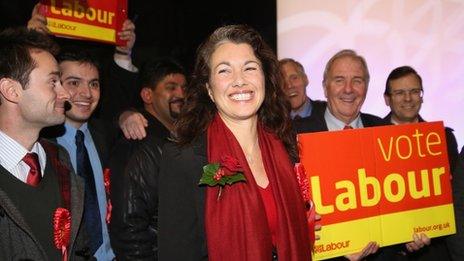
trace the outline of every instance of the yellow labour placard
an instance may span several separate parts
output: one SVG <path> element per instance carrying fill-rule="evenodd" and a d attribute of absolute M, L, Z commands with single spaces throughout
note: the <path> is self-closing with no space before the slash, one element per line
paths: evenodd
<path fill-rule="evenodd" d="M 310 182 L 311 194 L 317 212 L 322 216 L 321 223 L 320 240 L 316 241 L 314 249 L 315 260 L 319 260 L 359 252 L 371 241 L 376 241 L 381 247 L 411 241 L 413 233 L 426 233 L 430 238 L 456 233 L 450 179 L 450 172 L 444 127 L 442 122 L 431 122 L 328 132 L 311 133 L 298 135 L 301 162 L 304 166 Z"/>
<path fill-rule="evenodd" d="M 126 44 L 122 40 L 117 37 L 117 32 L 121 30 L 123 22 L 127 19 L 127 0 L 107 0 L 103 1 L 99 0 L 41 0 L 42 6 L 40 11 L 47 19 L 47 27 L 52 33 L 58 36 L 68 37 L 88 40 L 105 42 L 120 45 Z"/>

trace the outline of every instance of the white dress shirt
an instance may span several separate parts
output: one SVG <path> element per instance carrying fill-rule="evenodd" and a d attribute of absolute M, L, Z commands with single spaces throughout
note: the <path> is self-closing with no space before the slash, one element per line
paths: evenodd
<path fill-rule="evenodd" d="M 328 107 L 327 107 L 325 111 L 324 118 L 327 125 L 329 131 L 334 131 L 343 130 L 344 128 L 347 124 L 340 120 L 335 117 L 330 111 Z M 353 121 L 348 124 L 350 126 L 354 129 L 358 128 L 362 128 L 364 127 L 362 121 L 360 117 L 360 113 Z"/>
<path fill-rule="evenodd" d="M 37 153 L 38 155 L 41 171 L 42 178 L 43 177 L 46 164 L 46 154 L 43 148 L 39 142 L 35 142 L 33 146 L 31 151 L 29 151 L 16 141 L 0 130 L 0 165 L 3 167 L 15 177 L 25 183 L 27 183 L 27 178 L 30 168 L 26 163 L 22 160 L 27 153 Z"/>

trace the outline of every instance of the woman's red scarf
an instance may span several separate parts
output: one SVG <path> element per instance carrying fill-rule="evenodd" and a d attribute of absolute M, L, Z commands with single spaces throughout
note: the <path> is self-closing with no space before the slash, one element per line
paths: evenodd
<path fill-rule="evenodd" d="M 208 128 L 207 137 L 207 156 L 210 163 L 220 162 L 221 157 L 228 155 L 237 159 L 242 167 L 247 181 L 224 186 L 218 201 L 219 186 L 207 187 L 205 203 L 205 226 L 208 250 L 208 259 L 214 261 L 220 260 L 263 261 L 272 260 L 272 252 L 273 248 L 264 206 L 259 191 L 240 145 L 232 133 L 217 114 Z M 264 130 L 262 126 L 258 123 L 258 136 L 264 167 L 272 189 L 276 205 L 278 218 L 277 222 L 276 241 L 277 253 L 279 261 L 311 260 L 309 232 L 306 219 L 304 205 L 289 156 L 282 142 L 273 134 Z"/>

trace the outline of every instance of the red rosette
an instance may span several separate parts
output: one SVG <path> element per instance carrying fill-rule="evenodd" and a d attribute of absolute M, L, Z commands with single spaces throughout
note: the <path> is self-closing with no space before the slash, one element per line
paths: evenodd
<path fill-rule="evenodd" d="M 62 208 L 57 208 L 54 213 L 53 219 L 54 239 L 54 244 L 57 249 L 61 250 L 62 254 L 62 260 L 65 261 L 67 260 L 67 249 L 70 241 L 71 225 L 71 218 L 69 210 Z"/>
<path fill-rule="evenodd" d="M 111 222 L 112 208 L 112 204 L 110 199 L 108 199 L 107 202 L 107 210 L 105 219 L 107 224 L 109 224 Z"/>
<path fill-rule="evenodd" d="M 307 220 L 309 231 L 310 240 L 311 244 L 311 250 L 315 242 L 315 227 L 316 223 L 315 216 L 316 215 L 314 203 L 310 202 L 310 209 L 307 210 L 306 213 Z"/>
<path fill-rule="evenodd" d="M 310 235 L 311 249 L 315 241 L 315 208 L 312 202 L 310 194 L 310 187 L 309 183 L 303 164 L 299 163 L 295 163 L 294 170 L 296 174 L 301 194 L 303 198 L 305 204 L 307 221 Z"/>
<path fill-rule="evenodd" d="M 108 197 L 109 194 L 110 196 L 110 190 L 111 186 L 110 182 L 111 170 L 109 168 L 105 168 L 103 171 L 104 183 L 105 191 Z"/>
<path fill-rule="evenodd" d="M 107 208 L 105 220 L 107 224 L 109 224 L 111 220 L 112 209 L 112 205 L 110 197 L 110 193 L 111 185 L 110 181 L 111 171 L 109 168 L 105 168 L 103 171 L 104 184 L 107 202 Z"/>
<path fill-rule="evenodd" d="M 294 169 L 295 171 L 302 196 L 305 202 L 305 204 L 308 204 L 311 200 L 309 188 L 309 184 L 307 176 L 304 167 L 301 163 L 296 163 Z M 309 208 L 309 205 L 305 207 Z"/>

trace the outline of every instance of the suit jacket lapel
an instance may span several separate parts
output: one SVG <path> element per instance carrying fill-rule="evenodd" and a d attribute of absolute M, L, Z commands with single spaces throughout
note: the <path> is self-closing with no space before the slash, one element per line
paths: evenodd
<path fill-rule="evenodd" d="M 71 251 L 67 253 L 73 253 L 76 239 L 79 231 L 79 227 L 81 226 L 83 214 L 84 206 L 84 181 L 77 175 L 70 175 L 71 195 L 71 223 L 72 221 L 71 227 L 70 243 L 69 245 Z M 83 233 L 83 231 L 80 232 Z"/>
<path fill-rule="evenodd" d="M 23 218 L 21 214 L 14 204 L 12 202 L 8 195 L 0 187 L 0 205 L 8 214 L 18 225 L 20 227 L 26 230 L 26 231 L 29 235 L 35 239 L 28 225 Z M 13 175 L 7 171 L 3 166 L 0 166 L 0 175 Z"/>
<path fill-rule="evenodd" d="M 372 127 L 373 125 L 365 115 L 361 113 L 360 116 L 360 118 L 364 127 Z"/>
<path fill-rule="evenodd" d="M 193 183 L 196 185 L 195 202 L 196 209 L 198 220 L 200 235 L 202 242 L 202 253 L 206 256 L 207 254 L 206 239 L 204 223 L 205 203 L 205 197 L 206 187 L 197 185 L 203 173 L 203 166 L 208 165 L 207 154 L 207 148 L 206 150 L 207 143 L 206 134 L 201 136 L 194 142 L 192 147 L 193 153 L 193 163 L 192 170 L 194 170 L 194 175 L 191 175 L 193 179 Z"/>
<path fill-rule="evenodd" d="M 207 143 L 206 139 L 206 135 L 202 135 L 199 139 L 194 142 L 193 147 L 194 158 L 193 162 L 195 164 L 192 169 L 197 170 L 193 176 L 195 184 L 199 184 L 198 183 L 203 173 L 203 167 L 208 163 L 207 158 L 206 143 Z M 196 201 L 197 210 L 197 214 L 200 219 L 200 224 L 204 225 L 204 217 L 205 189 L 207 188 L 203 187 L 197 186 Z"/>
<path fill-rule="evenodd" d="M 387 114 L 383 119 L 384 120 L 389 123 L 391 123 L 391 115 L 392 113 L 391 112 Z"/>
<path fill-rule="evenodd" d="M 328 131 L 328 127 L 324 117 L 324 114 L 322 114 L 318 116 L 320 117 L 309 118 L 309 119 L 313 119 L 313 123 L 307 123 L 312 132 Z"/>
<path fill-rule="evenodd" d="M 299 134 L 302 133 L 307 133 L 323 131 L 328 131 L 328 128 L 323 113 L 318 113 L 309 117 L 303 118 L 299 120 L 295 120 L 292 122 L 294 130 Z"/>
<path fill-rule="evenodd" d="M 88 127 L 90 132 L 92 136 L 92 140 L 93 140 L 103 168 L 105 168 L 106 167 L 109 154 L 105 135 L 104 130 L 100 127 L 102 127 L 92 120 L 88 122 Z"/>
<path fill-rule="evenodd" d="M 72 175 L 73 169 L 69 160 L 69 157 L 66 151 L 63 147 L 56 147 L 45 140 L 39 140 L 47 154 L 47 164 L 46 169 L 49 168 L 53 169 L 53 173 L 57 176 L 60 188 L 60 197 L 64 205 L 62 207 L 70 208 L 71 216 L 71 231 L 69 247 L 73 247 L 77 236 L 82 219 L 84 201 L 82 200 L 84 197 L 84 182 L 82 178 L 75 174 Z M 68 253 L 68 254 L 72 253 L 72 249 Z"/>

